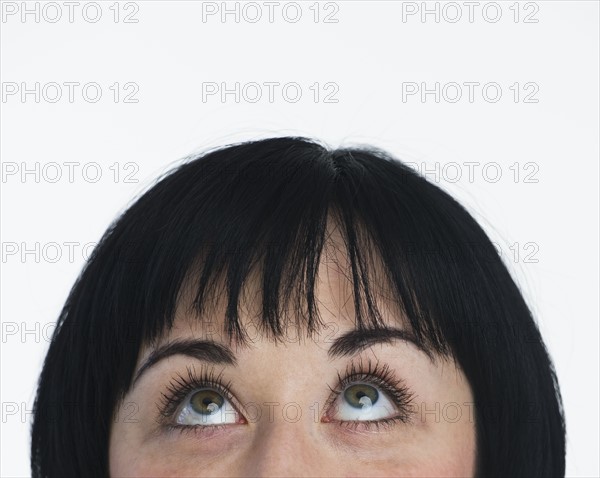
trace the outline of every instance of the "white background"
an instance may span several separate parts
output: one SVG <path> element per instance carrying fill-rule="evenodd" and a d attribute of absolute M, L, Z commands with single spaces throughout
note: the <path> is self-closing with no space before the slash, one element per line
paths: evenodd
<path fill-rule="evenodd" d="M 268 5 L 238 3 L 239 14 L 204 16 L 201 1 L 116 3 L 76 3 L 70 22 L 68 5 L 27 2 L 27 8 L 39 11 L 22 17 L 22 2 L 3 2 L 2 34 L 1 194 L 2 447 L 0 476 L 29 476 L 29 430 L 35 386 L 53 324 L 91 248 L 117 214 L 158 175 L 189 153 L 235 141 L 288 134 L 313 136 L 335 146 L 361 142 L 376 145 L 423 170 L 440 172 L 427 174 L 469 208 L 497 245 L 535 314 L 557 369 L 567 412 L 567 476 L 598 476 L 598 110 L 599 4 L 595 1 L 498 2 L 479 2 L 469 19 L 469 5 L 438 3 L 438 23 L 433 12 L 421 18 L 422 3 L 392 1 L 300 2 L 300 11 L 280 1 L 270 23 Z M 241 94 L 202 96 L 212 82 L 233 90 L 238 81 Z M 413 85 L 433 89 L 438 81 L 441 95 L 405 95 Z M 265 82 L 278 82 L 271 103 Z M 465 82 L 478 82 L 471 102 Z M 65 82 L 76 82 L 72 103 Z M 262 85 L 262 99 L 252 103 L 258 93 L 252 82 Z M 461 85 L 462 97 L 453 103 L 458 90 L 448 83 Z M 103 94 L 95 103 L 94 82 Z M 498 86 L 503 96 L 493 102 Z M 254 22 L 259 5 L 263 17 Z M 471 178 L 467 163 L 475 163 Z M 23 87 L 34 92 L 22 96 Z"/>

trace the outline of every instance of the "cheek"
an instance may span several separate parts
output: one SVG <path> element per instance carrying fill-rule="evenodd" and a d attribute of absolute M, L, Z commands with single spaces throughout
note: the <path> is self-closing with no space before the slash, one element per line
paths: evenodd
<path fill-rule="evenodd" d="M 200 460 L 197 455 L 180 453 L 163 450 L 143 450 L 127 452 L 121 450 L 110 454 L 110 476 L 114 478 L 119 477 L 193 477 L 231 475 L 227 472 L 227 468 L 220 470 L 219 462 L 204 459 Z"/>
<path fill-rule="evenodd" d="M 146 461 L 144 456 L 139 447 L 127 433 L 127 429 L 114 423 L 111 432 L 109 447 L 109 472 L 111 477 L 136 476 L 136 471 L 138 467 Z"/>
<path fill-rule="evenodd" d="M 270 475 L 268 470 L 277 470 L 272 476 L 302 476 L 387 477 L 470 477 L 474 476 L 475 449 L 471 434 L 456 430 L 455 437 L 445 432 L 399 443 L 379 443 L 383 448 L 363 446 L 352 450 L 348 447 L 332 447 L 330 442 L 326 441 L 303 445 L 281 446 L 295 452 L 282 458 L 281 453 L 274 453 L 268 458 L 239 443 L 223 453 L 202 453 L 202 444 L 158 447 L 131 443 L 116 439 L 110 449 L 110 473 L 112 477 L 163 477 L 186 476 L 191 477 L 214 476 L 245 476 L 251 470 L 260 470 L 256 475 Z M 315 459 L 307 460 L 299 458 L 312 455 Z"/>
<path fill-rule="evenodd" d="M 187 470 L 183 463 L 171 463 L 163 455 L 159 458 L 155 455 L 146 456 L 142 454 L 135 457 L 131 457 L 123 460 L 118 458 L 110 463 L 110 475 L 112 478 L 131 477 L 158 477 L 193 476 L 202 476 L 197 472 L 191 474 L 191 469 Z"/>
<path fill-rule="evenodd" d="M 369 461 L 353 463 L 354 457 L 350 456 L 340 462 L 339 470 L 346 470 L 342 476 L 421 477 L 473 477 L 475 473 L 475 457 L 474 450 L 463 450 L 450 443 L 445 446 L 432 447 L 428 444 L 409 446 L 392 451 L 387 459 L 374 458 Z"/>
<path fill-rule="evenodd" d="M 380 436 L 349 436 L 332 427 L 328 434 L 312 433 L 304 441 L 298 436 L 286 435 L 276 440 L 266 429 L 264 434 L 248 435 L 244 433 L 201 439 L 192 439 L 176 435 L 170 440 L 153 439 L 135 424 L 120 422 L 113 424 L 109 451 L 110 477 L 243 476 L 249 473 L 249 469 L 262 470 L 258 475 L 268 475 L 267 471 L 277 469 L 271 476 L 285 475 L 289 469 L 289 476 L 406 477 L 474 477 L 476 449 L 474 424 L 465 415 L 462 420 L 454 423 L 444 420 L 430 420 L 419 426 L 404 429 Z M 272 450 L 268 457 L 265 450 Z M 286 449 L 292 453 L 282 453 Z"/>
<path fill-rule="evenodd" d="M 386 462 L 371 463 L 365 462 L 352 463 L 350 458 L 333 457 L 329 463 L 319 464 L 315 470 L 315 465 L 306 463 L 308 469 L 303 471 L 296 463 L 293 468 L 295 473 L 288 476 L 310 476 L 317 477 L 321 476 L 366 477 L 474 477 L 474 471 L 471 466 L 464 463 L 454 462 L 452 458 L 446 461 L 446 457 L 434 456 L 427 463 L 421 462 L 400 463 L 393 460 Z M 244 476 L 245 464 L 237 460 L 208 463 L 199 461 L 195 458 L 186 460 L 170 460 L 166 457 L 148 456 L 141 455 L 132 460 L 111 462 L 110 477 L 199 477 L 218 477 Z"/>
<path fill-rule="evenodd" d="M 454 446 L 450 443 L 444 447 L 440 447 L 434 452 L 429 450 L 426 457 L 419 458 L 419 463 L 415 466 L 413 471 L 405 476 L 465 477 L 473 477 L 475 473 L 475 449 L 459 446 Z"/>
<path fill-rule="evenodd" d="M 243 468 L 237 468 L 233 465 L 240 461 L 239 445 L 244 442 L 241 432 L 217 435 L 212 437 L 195 437 L 182 435 L 173 431 L 169 437 L 160 437 L 142 428 L 133 426 L 129 427 L 122 423 L 118 423 L 113 427 L 109 450 L 109 468 L 111 477 L 192 477 L 215 476 L 238 476 L 243 474 Z"/>
<path fill-rule="evenodd" d="M 359 436 L 357 440 L 346 440 L 337 448 L 342 450 L 339 470 L 348 470 L 341 476 L 351 476 L 456 477 L 471 477 L 475 476 L 476 456 L 475 424 L 465 415 L 459 421 L 437 420 L 433 419 L 406 428 L 387 437 L 371 437 L 367 440 Z"/>
<path fill-rule="evenodd" d="M 476 452 L 475 426 L 470 420 L 462 420 L 453 424 L 443 421 L 436 425 L 436 430 L 431 435 L 416 442 L 411 453 L 417 464 L 413 473 L 405 476 L 440 476 L 471 477 L 475 476 Z"/>

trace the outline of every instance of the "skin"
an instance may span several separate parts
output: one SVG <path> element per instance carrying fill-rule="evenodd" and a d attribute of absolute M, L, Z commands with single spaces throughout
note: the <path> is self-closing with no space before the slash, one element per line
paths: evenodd
<path fill-rule="evenodd" d="M 316 293 L 322 320 L 326 325 L 316 337 L 298 338 L 297 328 L 288 327 L 283 342 L 278 343 L 258 333 L 254 325 L 260 312 L 259 276 L 254 276 L 245 290 L 241 318 L 251 339 L 248 347 L 231 342 L 219 332 L 225 312 L 225 301 L 220 299 L 208 318 L 199 320 L 186 312 L 192 289 L 185 289 L 172 329 L 154 345 L 159 346 L 180 339 L 209 339 L 232 348 L 236 365 L 213 364 L 180 354 L 164 358 L 145 370 L 119 406 L 111 429 L 109 453 L 110 473 L 112 477 L 129 476 L 333 476 L 356 477 L 474 476 L 476 455 L 473 398 L 468 382 L 454 361 L 441 357 L 431 358 L 412 343 L 400 340 L 374 344 L 351 356 L 329 357 L 327 352 L 335 339 L 355 328 L 351 286 L 347 270 L 339 266 L 343 261 L 341 236 L 335 228 L 330 236 L 333 246 L 322 259 Z M 157 420 L 161 396 L 178 373 L 187 378 L 187 366 L 199 374 L 205 369 L 221 375 L 224 386 L 229 383 L 237 413 L 229 409 L 228 416 L 238 421 L 217 427 L 170 429 Z M 348 411 L 354 411 L 342 394 L 333 402 L 331 389 L 338 388 L 338 372 L 343 378 L 350 363 L 365 365 L 369 363 L 388 367 L 412 394 L 408 408 L 409 422 L 394 421 L 387 426 L 365 425 L 364 420 L 352 423 Z M 387 325 L 406 329 L 406 323 L 388 294 L 378 294 L 377 303 Z M 379 385 L 363 378 L 356 383 L 368 384 L 379 392 L 379 404 L 391 396 Z M 151 354 L 153 347 L 149 345 L 139 352 L 138 369 Z M 390 398 L 387 414 L 386 418 L 398 415 L 398 408 Z M 162 419 L 175 424 L 177 416 Z"/>

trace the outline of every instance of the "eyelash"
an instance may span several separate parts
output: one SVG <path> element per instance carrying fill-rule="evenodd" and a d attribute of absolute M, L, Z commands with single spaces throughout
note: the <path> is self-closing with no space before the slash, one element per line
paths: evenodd
<path fill-rule="evenodd" d="M 159 412 L 159 422 L 170 431 L 189 432 L 194 433 L 220 430 L 228 425 L 185 425 L 176 423 L 172 423 L 171 419 L 181 404 L 188 396 L 192 392 L 198 389 L 209 388 L 213 389 L 220 393 L 238 409 L 238 404 L 233 395 L 228 391 L 231 387 L 231 382 L 223 383 L 221 378 L 222 374 L 214 374 L 214 368 L 207 369 L 203 365 L 199 375 L 193 366 L 186 366 L 187 376 L 177 373 L 171 380 L 165 392 L 161 392 L 161 398 L 157 405 Z"/>
<path fill-rule="evenodd" d="M 349 363 L 343 376 L 338 371 L 338 384 L 336 388 L 328 387 L 333 395 L 325 402 L 325 409 L 329 409 L 348 385 L 356 383 L 367 383 L 377 386 L 387 394 L 398 409 L 398 414 L 392 417 L 376 420 L 360 420 L 338 421 L 338 425 L 355 430 L 359 428 L 366 431 L 377 430 L 381 428 L 387 429 L 398 423 L 409 424 L 414 416 L 414 409 L 411 405 L 415 396 L 401 379 L 397 378 L 387 364 L 382 364 L 377 360 L 373 361 L 369 356 L 365 363 L 360 359 Z"/>
<path fill-rule="evenodd" d="M 324 404 L 325 411 L 329 409 L 348 385 L 356 383 L 367 383 L 377 386 L 387 394 L 398 409 L 397 416 L 376 420 L 350 420 L 346 421 L 336 420 L 338 425 L 355 430 L 359 428 L 366 431 L 383 429 L 388 429 L 397 423 L 407 424 L 411 422 L 414 412 L 411 406 L 414 395 L 401 379 L 395 377 L 394 371 L 390 369 L 388 365 L 367 358 L 366 363 L 361 359 L 349 363 L 343 375 L 338 372 L 338 382 L 335 388 L 328 386 L 332 394 Z M 166 392 L 161 392 L 161 398 L 157 405 L 159 412 L 159 422 L 169 430 L 174 431 L 197 433 L 215 432 L 229 425 L 185 425 L 171 422 L 173 416 L 181 404 L 188 396 L 193 391 L 204 388 L 214 389 L 230 402 L 237 410 L 241 408 L 231 392 L 231 381 L 224 383 L 221 378 L 222 374 L 215 374 L 214 367 L 209 369 L 203 366 L 199 375 L 193 366 L 187 366 L 187 376 L 177 373 L 166 388 Z"/>

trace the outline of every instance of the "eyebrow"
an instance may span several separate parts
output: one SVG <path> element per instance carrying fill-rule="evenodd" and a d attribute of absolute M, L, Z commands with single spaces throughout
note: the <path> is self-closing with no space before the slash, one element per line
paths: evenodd
<path fill-rule="evenodd" d="M 132 385 L 134 386 L 144 372 L 160 361 L 171 356 L 182 355 L 210 363 L 235 366 L 237 363 L 234 352 L 227 346 L 210 340 L 192 339 L 180 339 L 161 346 L 152 351 L 136 374 Z M 337 358 L 352 356 L 367 348 L 376 344 L 389 344 L 397 340 L 401 340 L 415 346 L 433 360 L 431 352 L 409 332 L 400 328 L 383 327 L 372 329 L 358 329 L 349 331 L 334 339 L 328 351 L 329 360 Z"/>
<path fill-rule="evenodd" d="M 411 332 L 399 328 L 389 327 L 380 327 L 372 329 L 358 329 L 349 331 L 334 339 L 328 353 L 329 359 L 352 356 L 369 347 L 376 344 L 390 344 L 397 340 L 400 340 L 413 345 L 426 355 L 431 360 L 435 359 L 432 354 Z"/>
<path fill-rule="evenodd" d="M 233 351 L 228 347 L 210 340 L 186 339 L 184 340 L 177 340 L 161 346 L 154 350 L 150 354 L 136 374 L 133 382 L 133 386 L 145 371 L 160 361 L 168 357 L 175 355 L 182 355 L 191 357 L 198 360 L 216 364 L 236 365 L 236 360 Z"/>

